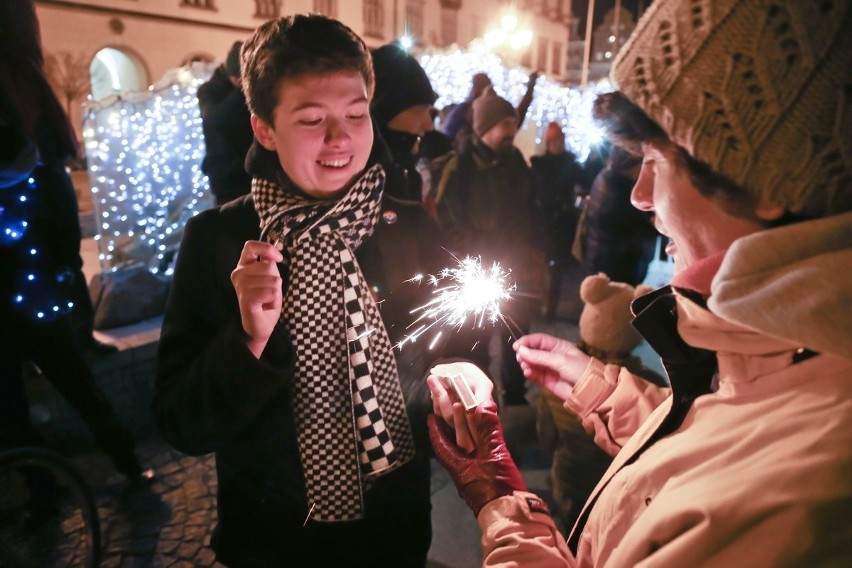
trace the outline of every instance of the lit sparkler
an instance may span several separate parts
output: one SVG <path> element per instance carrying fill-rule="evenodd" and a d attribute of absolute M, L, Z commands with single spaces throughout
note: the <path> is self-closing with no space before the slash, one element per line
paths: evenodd
<path fill-rule="evenodd" d="M 417 275 L 406 282 L 421 282 L 425 279 L 436 288 L 433 292 L 434 299 L 414 309 L 411 314 L 420 314 L 407 328 L 417 327 L 396 346 L 400 349 L 407 341 L 412 343 L 434 327 L 452 326 L 460 329 L 468 322 L 474 327 L 481 327 L 487 324 L 495 324 L 500 321 L 506 323 L 506 319 L 501 312 L 501 303 L 511 299 L 516 289 L 515 283 L 507 283 L 509 273 L 495 261 L 488 269 L 482 265 L 480 258 L 467 257 L 458 263 L 458 267 L 449 267 L 442 269 L 438 275 Z M 435 345 L 441 334 L 440 330 L 430 343 L 430 349 Z"/>

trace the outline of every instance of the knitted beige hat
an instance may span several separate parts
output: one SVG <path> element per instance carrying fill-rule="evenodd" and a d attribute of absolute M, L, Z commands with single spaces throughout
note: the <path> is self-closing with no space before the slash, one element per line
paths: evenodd
<path fill-rule="evenodd" d="M 500 121 L 510 116 L 518 117 L 517 113 L 512 104 L 498 95 L 492 89 L 488 88 L 472 102 L 473 117 L 472 124 L 474 132 L 479 136 L 483 135 Z"/>
<path fill-rule="evenodd" d="M 671 140 L 687 149 L 689 153 L 763 199 L 807 217 L 820 217 L 852 209 L 852 3 L 848 0 L 655 0 L 640 20 L 634 32 L 613 63 L 612 78 L 619 90 L 664 129 Z"/>

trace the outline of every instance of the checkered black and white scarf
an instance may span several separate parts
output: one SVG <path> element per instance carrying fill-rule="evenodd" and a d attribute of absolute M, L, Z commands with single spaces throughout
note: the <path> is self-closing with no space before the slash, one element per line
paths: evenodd
<path fill-rule="evenodd" d="M 414 446 L 392 346 L 377 306 L 353 252 L 372 233 L 380 213 L 385 173 L 379 164 L 369 169 L 340 200 L 328 204 L 288 190 L 273 182 L 255 176 L 251 190 L 261 223 L 261 239 L 275 244 L 289 259 L 289 286 L 279 319 L 287 328 L 297 353 L 294 400 L 300 456 L 306 480 L 311 519 L 324 522 L 363 519 L 363 494 L 373 478 L 400 466 L 414 457 Z"/>

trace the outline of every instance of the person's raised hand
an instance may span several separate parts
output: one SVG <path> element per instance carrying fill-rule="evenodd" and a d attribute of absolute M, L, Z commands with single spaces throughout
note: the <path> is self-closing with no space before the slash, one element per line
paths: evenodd
<path fill-rule="evenodd" d="M 231 281 L 237 295 L 243 329 L 248 337 L 247 344 L 251 352 L 259 358 L 263 351 L 273 330 L 279 319 L 283 300 L 282 281 L 277 264 L 283 261 L 283 255 L 272 244 L 259 241 L 246 241 L 236 268 L 231 272 Z"/>
<path fill-rule="evenodd" d="M 570 396 L 577 381 L 585 371 L 590 361 L 590 357 L 584 353 L 572 342 L 541 333 L 525 335 L 512 345 L 517 355 L 517 359 L 526 378 L 539 384 L 550 391 L 561 400 L 566 400 Z"/>
<path fill-rule="evenodd" d="M 471 434 L 475 450 L 471 452 L 464 451 L 453 442 L 454 433 L 443 419 L 433 414 L 428 417 L 429 435 L 438 461 L 448 470 L 459 493 L 476 516 L 485 504 L 500 497 L 511 494 L 515 491 L 527 491 L 526 485 L 506 446 L 496 406 L 493 401 L 485 401 L 464 415 Z M 462 407 L 457 403 L 458 411 Z"/>

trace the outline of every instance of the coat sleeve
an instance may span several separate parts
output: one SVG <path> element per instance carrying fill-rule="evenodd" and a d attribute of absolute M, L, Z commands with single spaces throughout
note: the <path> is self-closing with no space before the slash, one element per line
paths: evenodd
<path fill-rule="evenodd" d="M 188 222 L 180 250 L 164 319 L 157 358 L 156 381 L 152 409 L 156 423 L 166 439 L 179 450 L 194 455 L 217 451 L 237 437 L 272 400 L 286 395 L 295 369 L 295 355 L 284 331 L 277 326 L 260 360 L 256 359 L 247 348 L 239 314 L 228 302 L 228 277 L 216 275 L 216 238 L 218 210 L 209 210 Z"/>
<path fill-rule="evenodd" d="M 510 495 L 499 498 L 485 505 L 478 515 L 478 519 L 482 532 L 483 567 L 566 568 L 575 567 L 577 563 L 568 549 L 564 538 L 558 530 L 540 499 L 534 493 L 516 492 Z"/>
<path fill-rule="evenodd" d="M 671 389 L 657 386 L 617 365 L 605 364 L 598 360 L 592 359 L 587 369 L 578 382 L 571 395 L 564 405 L 567 410 L 577 415 L 586 431 L 593 435 L 597 445 L 614 457 L 648 417 L 671 393 Z"/>

